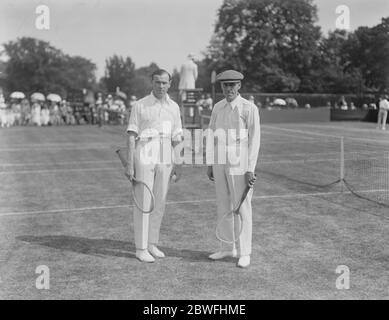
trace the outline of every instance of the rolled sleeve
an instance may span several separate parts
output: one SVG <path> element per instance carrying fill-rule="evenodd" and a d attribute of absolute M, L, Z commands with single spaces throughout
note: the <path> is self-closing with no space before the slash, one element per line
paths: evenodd
<path fill-rule="evenodd" d="M 248 121 L 248 171 L 255 172 L 260 146 L 260 121 L 259 112 L 257 107 L 253 106 L 250 113 Z"/>
<path fill-rule="evenodd" d="M 216 129 L 216 114 L 218 109 L 215 105 L 215 107 L 212 111 L 210 120 L 208 128 L 206 132 L 206 165 L 210 165 L 214 164 L 214 160 L 215 154 L 214 155 L 215 144 L 215 140 L 214 133 Z"/>
<path fill-rule="evenodd" d="M 172 141 L 181 141 L 182 139 L 183 132 L 181 119 L 179 106 L 177 104 L 175 109 L 174 116 L 174 120 L 172 132 Z"/>
<path fill-rule="evenodd" d="M 135 103 L 135 104 L 132 108 L 129 120 L 127 129 L 127 133 L 131 132 L 135 132 L 138 136 L 139 132 L 139 112 L 140 108 L 138 103 Z"/>

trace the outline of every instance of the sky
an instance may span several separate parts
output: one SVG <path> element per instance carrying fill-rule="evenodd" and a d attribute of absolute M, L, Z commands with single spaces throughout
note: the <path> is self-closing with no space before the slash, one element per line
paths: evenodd
<path fill-rule="evenodd" d="M 137 68 L 155 62 L 161 67 L 171 71 L 179 67 L 189 53 L 193 53 L 197 59 L 202 59 L 201 53 L 206 49 L 213 32 L 218 10 L 224 0 L 68 0 L 64 1 L 52 0 L 0 0 L 0 44 L 24 36 L 32 37 L 48 41 L 55 47 L 71 55 L 79 55 L 92 60 L 97 66 L 97 76 L 101 77 L 104 73 L 105 59 L 114 54 L 131 57 Z M 389 16 L 389 0 L 313 0 L 318 8 L 318 23 L 325 35 L 329 30 L 334 30 L 338 15 L 335 11 L 339 5 L 347 5 L 350 10 L 350 31 L 362 26 L 372 26 L 380 23 L 382 17 Z M 50 30 L 39 30 L 34 26 L 38 16 L 35 12 L 36 6 L 44 4 L 50 8 Z"/>

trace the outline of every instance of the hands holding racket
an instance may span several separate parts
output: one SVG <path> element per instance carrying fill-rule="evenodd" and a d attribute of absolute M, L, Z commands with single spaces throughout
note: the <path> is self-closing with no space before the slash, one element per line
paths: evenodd
<path fill-rule="evenodd" d="M 128 162 L 125 167 L 125 174 L 128 179 L 132 182 L 135 180 L 135 171 L 133 162 L 131 165 L 129 162 Z"/>
<path fill-rule="evenodd" d="M 256 180 L 256 176 L 255 173 L 251 172 L 247 172 L 245 173 L 246 183 L 249 188 L 252 188 L 254 185 Z M 208 178 L 212 181 L 214 181 L 213 169 L 212 166 L 208 166 L 207 169 L 207 174 Z"/>
<path fill-rule="evenodd" d="M 256 180 L 256 176 L 255 173 L 251 172 L 246 172 L 245 175 L 247 186 L 251 188 L 254 186 Z"/>
<path fill-rule="evenodd" d="M 122 153 L 120 149 L 119 149 L 115 151 L 119 157 L 121 162 L 125 169 L 125 174 L 132 184 L 132 193 L 134 202 L 137 208 L 142 212 L 146 214 L 150 213 L 154 210 L 155 204 L 155 197 L 153 192 L 149 186 L 145 183 L 142 181 L 136 179 L 135 176 L 134 164 L 131 161 L 127 162 L 127 161 Z M 143 207 L 138 201 L 136 197 L 135 190 L 136 186 L 145 188 L 149 194 L 151 199 L 150 202 L 150 206 L 148 209 Z"/>
<path fill-rule="evenodd" d="M 170 175 L 170 179 L 175 182 L 178 182 L 180 180 L 182 172 L 182 165 L 179 165 L 175 164 Z"/>

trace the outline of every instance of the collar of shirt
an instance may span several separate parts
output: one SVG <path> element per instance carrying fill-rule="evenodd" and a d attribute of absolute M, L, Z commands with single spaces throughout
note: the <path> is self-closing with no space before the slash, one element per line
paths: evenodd
<path fill-rule="evenodd" d="M 236 98 L 233 101 L 229 102 L 228 103 L 226 99 L 226 105 L 224 106 L 230 105 L 233 111 L 234 110 L 236 106 L 237 107 L 241 106 L 241 97 L 239 93 Z"/>
<path fill-rule="evenodd" d="M 151 92 L 150 95 L 152 97 L 153 101 L 153 103 L 169 104 L 170 102 L 170 98 L 168 94 L 166 94 L 164 98 L 160 99 L 156 98 L 153 92 Z"/>

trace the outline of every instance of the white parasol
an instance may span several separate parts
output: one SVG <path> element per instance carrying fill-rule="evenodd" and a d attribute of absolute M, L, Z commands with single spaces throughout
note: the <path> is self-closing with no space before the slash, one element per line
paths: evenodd
<path fill-rule="evenodd" d="M 10 98 L 17 99 L 21 99 L 25 98 L 25 94 L 21 92 L 17 91 L 13 92 L 12 92 L 10 96 Z"/>
<path fill-rule="evenodd" d="M 46 98 L 47 98 L 47 100 L 56 102 L 60 102 L 62 99 L 58 94 L 50 93 L 52 94 L 48 94 Z"/>
<path fill-rule="evenodd" d="M 273 103 L 275 105 L 286 106 L 287 104 L 285 100 L 278 98 L 279 99 L 275 99 Z"/>
<path fill-rule="evenodd" d="M 31 99 L 39 101 L 45 101 L 45 97 L 42 93 L 36 92 L 31 95 Z"/>

